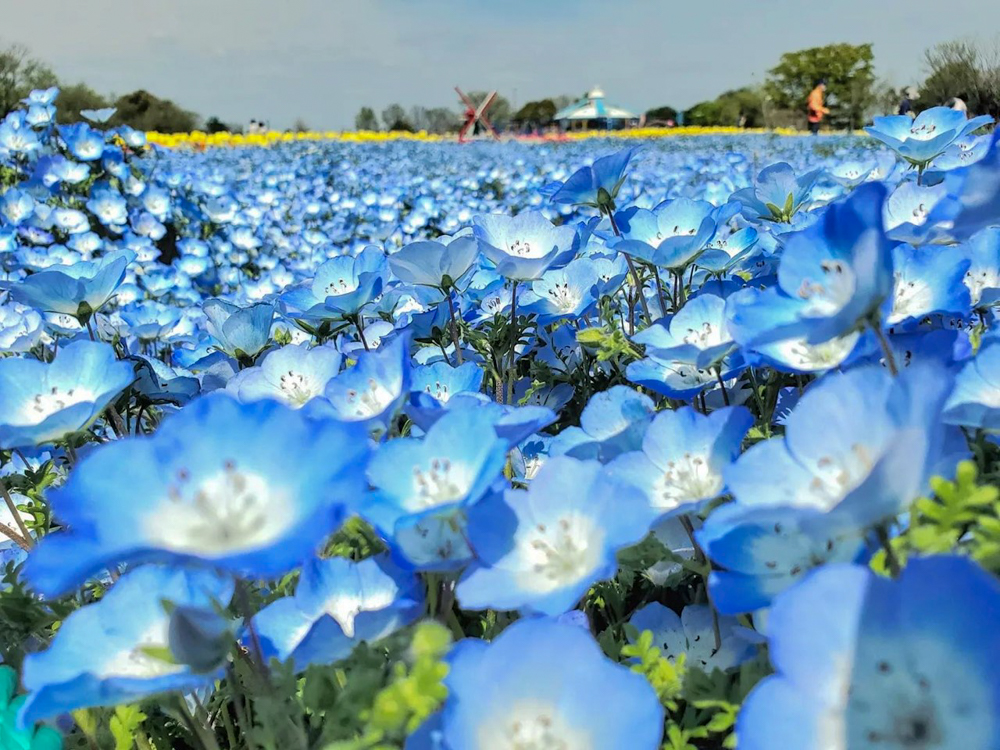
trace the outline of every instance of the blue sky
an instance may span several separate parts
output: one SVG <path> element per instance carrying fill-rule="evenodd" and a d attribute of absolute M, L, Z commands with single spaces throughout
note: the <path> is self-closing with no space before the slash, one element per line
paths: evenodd
<path fill-rule="evenodd" d="M 1000 3 L 971 0 L 764 0 L 680 2 L 673 0 L 239 0 L 52 0 L 46 4 L 2 0 L 4 20 L 0 43 L 23 42 L 67 81 L 83 80 L 104 92 L 124 93 L 142 87 L 200 113 L 242 123 L 260 116 L 283 128 L 299 116 L 314 128 L 348 128 L 362 104 L 379 110 L 390 103 L 455 106 L 454 84 L 469 89 L 496 88 L 519 103 L 549 95 L 576 95 L 601 84 L 610 100 L 639 111 L 664 103 L 681 108 L 741 85 L 760 82 L 783 52 L 835 42 L 874 42 L 878 72 L 896 85 L 915 83 L 922 77 L 922 50 L 938 42 L 974 36 L 981 30 L 1000 30 Z"/>

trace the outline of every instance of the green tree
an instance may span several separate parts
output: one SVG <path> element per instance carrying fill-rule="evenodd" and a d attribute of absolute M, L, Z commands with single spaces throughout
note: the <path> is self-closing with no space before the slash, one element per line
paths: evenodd
<path fill-rule="evenodd" d="M 378 119 L 373 109 L 364 105 L 359 111 L 355 118 L 355 129 L 359 131 L 375 131 L 379 129 Z"/>
<path fill-rule="evenodd" d="M 511 121 L 520 124 L 527 124 L 536 127 L 543 127 L 551 124 L 557 111 L 557 107 L 553 100 L 548 98 L 542 100 L 529 102 L 519 109 L 517 113 L 512 116 Z"/>
<path fill-rule="evenodd" d="M 383 124 L 386 130 L 393 131 L 413 131 L 412 125 L 407 118 L 406 111 L 401 105 L 395 103 L 390 105 L 383 110 L 381 115 Z"/>
<path fill-rule="evenodd" d="M 199 121 L 195 114 L 183 109 L 171 101 L 159 98 L 144 90 L 139 90 L 118 98 L 114 105 L 118 110 L 111 121 L 112 126 L 127 125 L 137 130 L 171 133 L 189 132 L 195 129 Z"/>
<path fill-rule="evenodd" d="M 306 133 L 310 131 L 310 128 L 303 118 L 299 117 L 294 121 L 292 128 L 292 132 L 299 133 Z"/>
<path fill-rule="evenodd" d="M 82 82 L 75 84 L 63 86 L 56 102 L 57 108 L 57 122 L 62 123 L 70 123 L 77 122 L 82 119 L 81 110 L 100 109 L 111 106 L 108 98 L 100 94 Z"/>
<path fill-rule="evenodd" d="M 652 122 L 657 122 L 676 121 L 678 112 L 673 107 L 667 106 L 661 106 L 646 111 L 646 119 L 647 123 Z"/>
<path fill-rule="evenodd" d="M 783 54 L 776 68 L 770 69 L 764 91 L 777 109 L 805 111 L 808 95 L 819 78 L 827 81 L 827 106 L 831 109 L 830 120 L 835 127 L 861 128 L 875 97 L 872 43 L 858 45 L 836 44 Z"/>
<path fill-rule="evenodd" d="M 31 56 L 27 48 L 20 45 L 12 45 L 4 49 L 0 49 L 0 118 L 18 106 L 19 102 L 35 89 L 44 89 L 57 85 L 58 81 L 55 74 L 47 65 Z"/>
<path fill-rule="evenodd" d="M 995 49 L 988 49 L 967 41 L 953 41 L 940 44 L 926 51 L 924 57 L 925 66 L 928 71 L 928 76 L 920 88 L 920 95 L 917 104 L 919 109 L 947 104 L 952 97 L 960 97 L 965 101 L 971 113 L 980 114 L 1000 115 L 1000 56 Z"/>
<path fill-rule="evenodd" d="M 697 104 L 685 113 L 685 124 L 699 126 L 723 126 L 730 127 L 742 124 L 747 127 L 764 127 L 763 104 L 763 93 L 757 88 L 746 87 L 725 92 L 714 100 Z"/>
<path fill-rule="evenodd" d="M 460 120 L 456 114 L 450 109 L 442 107 L 437 107 L 426 110 L 427 128 L 428 132 L 436 134 L 443 134 L 457 131 L 460 125 Z"/>

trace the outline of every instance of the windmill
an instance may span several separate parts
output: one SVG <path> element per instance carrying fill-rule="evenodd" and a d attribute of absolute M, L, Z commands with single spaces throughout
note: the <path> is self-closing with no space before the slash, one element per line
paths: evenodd
<path fill-rule="evenodd" d="M 501 138 L 487 117 L 486 112 L 493 104 L 498 96 L 496 91 L 490 92 L 478 105 L 474 105 L 470 99 L 457 85 L 455 88 L 466 108 L 464 115 L 464 122 L 459 133 L 459 142 L 465 143 L 469 135 L 475 135 L 477 124 L 481 124 L 497 141 Z"/>

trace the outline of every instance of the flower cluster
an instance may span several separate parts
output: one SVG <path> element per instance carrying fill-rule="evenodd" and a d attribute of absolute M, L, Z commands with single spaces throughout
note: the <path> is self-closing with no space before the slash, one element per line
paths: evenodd
<path fill-rule="evenodd" d="M 5 668 L 0 737 L 17 747 L 58 746 L 58 731 L 91 746 L 177 747 L 489 750 L 715 748 L 995 748 L 1000 731 L 1000 679 L 990 657 L 1000 652 L 1000 532 L 995 481 L 1000 460 L 1000 143 L 950 109 L 875 121 L 870 135 L 814 139 L 719 135 L 667 143 L 459 144 L 310 137 L 226 141 L 249 148 L 203 153 L 163 149 L 128 128 L 56 124 L 54 90 L 35 92 L 0 123 L 0 529 L 5 570 L 0 595 L 0 654 L 19 676 Z"/>

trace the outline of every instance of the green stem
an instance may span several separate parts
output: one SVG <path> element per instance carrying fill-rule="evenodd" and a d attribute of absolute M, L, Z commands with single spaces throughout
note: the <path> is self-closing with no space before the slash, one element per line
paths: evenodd
<path fill-rule="evenodd" d="M 884 523 L 876 527 L 876 535 L 886 554 L 886 562 L 892 578 L 898 578 L 902 568 L 900 561 L 895 551 L 892 546 L 888 531 L 888 526 Z"/>
<path fill-rule="evenodd" d="M 511 325 L 510 348 L 510 357 L 507 376 L 508 386 L 506 397 L 504 399 L 504 403 L 509 403 L 512 401 L 516 368 L 516 347 L 518 338 L 517 331 L 517 307 L 516 309 L 518 281 L 514 280 L 512 285 L 511 308 Z"/>
<path fill-rule="evenodd" d="M 883 352 L 887 367 L 894 377 L 898 375 L 898 370 L 894 355 L 890 345 L 879 323 L 875 321 L 870 325 L 878 340 Z"/>
<path fill-rule="evenodd" d="M 457 323 L 453 300 L 449 291 L 447 295 L 450 317 L 450 324 L 452 340 L 455 347 L 457 363 L 459 365 L 463 365 L 463 356 L 461 350 Z"/>

